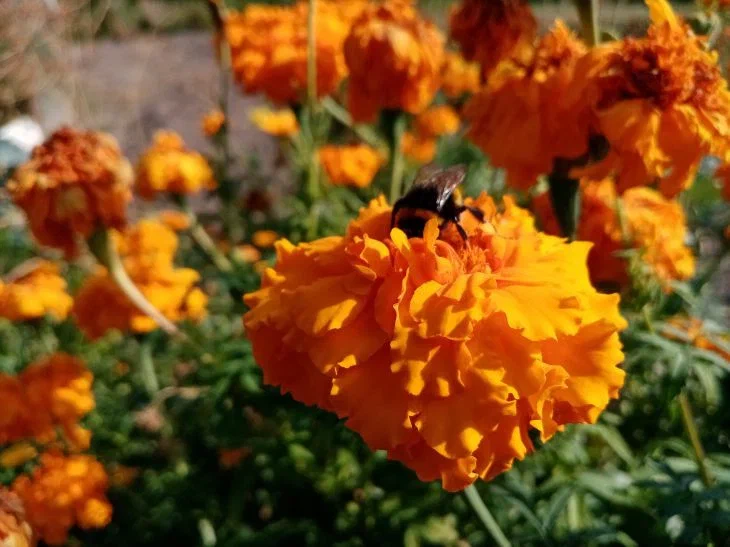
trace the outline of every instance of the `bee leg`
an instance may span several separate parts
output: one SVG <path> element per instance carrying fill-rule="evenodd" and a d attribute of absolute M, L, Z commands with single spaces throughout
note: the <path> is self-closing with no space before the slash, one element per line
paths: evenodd
<path fill-rule="evenodd" d="M 468 241 L 468 235 L 464 229 L 459 222 L 458 215 L 453 218 L 445 219 L 443 226 L 442 224 L 442 229 L 450 223 L 453 223 L 458 232 L 462 239 L 466 242 Z"/>
<path fill-rule="evenodd" d="M 475 207 L 471 206 L 462 205 L 457 208 L 457 218 L 465 211 L 469 211 L 475 218 L 481 222 L 484 222 L 485 219 L 483 211 Z"/>

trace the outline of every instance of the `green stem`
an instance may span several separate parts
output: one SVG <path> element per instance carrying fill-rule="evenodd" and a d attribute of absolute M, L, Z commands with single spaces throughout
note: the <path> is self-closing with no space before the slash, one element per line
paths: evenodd
<path fill-rule="evenodd" d="M 391 145 L 391 175 L 389 200 L 392 205 L 401 197 L 402 191 L 402 184 L 405 162 L 402 150 L 402 140 L 406 125 L 406 118 L 402 115 L 398 115 L 393 123 Z"/>
<path fill-rule="evenodd" d="M 385 148 L 385 145 L 375 131 L 372 130 L 369 126 L 355 123 L 348 111 L 333 99 L 329 96 L 322 99 L 321 104 L 325 111 L 342 124 L 351 130 L 364 142 L 375 148 Z"/>
<path fill-rule="evenodd" d="M 586 43 L 591 46 L 599 45 L 600 39 L 599 14 L 600 4 L 598 0 L 573 0 L 577 9 L 583 31 L 583 36 Z"/>
<path fill-rule="evenodd" d="M 182 335 L 178 328 L 150 303 L 129 277 L 124 267 L 120 257 L 107 229 L 100 229 L 89 238 L 89 248 L 99 262 L 107 268 L 111 278 L 133 304 L 143 313 L 153 319 L 158 326 L 169 335 Z"/>
<path fill-rule="evenodd" d="M 193 240 L 210 259 L 217 268 L 223 272 L 230 272 L 233 268 L 232 264 L 221 252 L 200 223 L 196 215 L 190 207 L 186 199 L 184 197 L 180 199 L 180 204 L 183 210 L 188 217 L 190 222 L 190 227 L 189 232 Z"/>
<path fill-rule="evenodd" d="M 511 547 L 511 544 L 485 504 L 473 484 L 467 487 L 464 491 L 465 496 L 475 512 L 482 522 L 496 543 L 500 547 Z"/>
<path fill-rule="evenodd" d="M 140 343 L 139 368 L 143 383 L 147 392 L 152 400 L 159 391 L 160 387 L 155 368 L 152 353 L 152 344 L 148 337 L 144 337 Z"/>
<path fill-rule="evenodd" d="M 714 481 L 712 475 L 705 462 L 705 453 L 694 419 L 692 408 L 689 399 L 683 390 L 678 396 L 682 417 L 684 427 L 692 446 L 702 481 L 707 488 L 711 487 Z"/>

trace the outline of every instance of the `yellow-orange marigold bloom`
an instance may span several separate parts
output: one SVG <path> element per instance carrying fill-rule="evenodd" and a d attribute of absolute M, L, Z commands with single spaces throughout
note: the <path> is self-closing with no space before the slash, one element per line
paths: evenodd
<path fill-rule="evenodd" d="M 471 94 L 477 92 L 480 86 L 480 69 L 478 64 L 466 61 L 459 53 L 455 52 L 447 51 L 444 56 L 444 60 L 441 71 L 441 89 L 446 96 L 452 99 L 457 99 L 461 97 L 465 94 Z"/>
<path fill-rule="evenodd" d="M 437 143 L 435 138 L 431 137 L 425 137 L 411 131 L 406 131 L 403 135 L 401 146 L 404 156 L 418 163 L 428 163 L 432 161 L 436 154 Z"/>
<path fill-rule="evenodd" d="M 273 247 L 275 242 L 279 239 L 279 235 L 276 231 L 272 230 L 257 230 L 252 236 L 252 243 L 256 246 L 260 248 L 268 248 Z"/>
<path fill-rule="evenodd" d="M 273 136 L 280 137 L 287 137 L 295 135 L 299 132 L 299 125 L 296 117 L 293 111 L 289 109 L 283 109 L 275 111 L 265 107 L 254 108 L 250 115 L 250 119 L 255 126 L 262 131 Z"/>
<path fill-rule="evenodd" d="M 300 1 L 294 5 L 285 7 L 250 4 L 241 12 L 228 15 L 225 24 L 225 34 L 231 49 L 233 69 L 236 79 L 247 93 L 265 93 L 268 98 L 277 104 L 302 102 L 306 94 L 307 84 L 307 24 L 308 2 Z M 360 0 L 344 2 L 318 0 L 316 18 L 316 38 L 317 92 L 319 97 L 334 92 L 347 74 L 343 53 L 343 44 L 354 18 L 358 16 L 365 3 Z"/>
<path fill-rule="evenodd" d="M 431 23 L 423 20 L 414 6 L 399 0 L 391 0 L 378 4 L 370 4 L 353 24 L 351 31 L 344 44 L 344 54 L 350 73 L 348 88 L 348 99 L 349 109 L 355 121 L 372 121 L 380 109 L 396 109 L 417 114 L 429 105 L 441 82 L 440 74 L 444 55 L 442 33 Z"/>
<path fill-rule="evenodd" d="M 594 284 L 626 285 L 629 280 L 626 258 L 617 255 L 628 247 L 642 250 L 644 261 L 651 267 L 658 279 L 667 284 L 673 280 L 685 280 L 691 278 L 695 269 L 695 261 L 691 251 L 685 244 L 687 231 L 685 214 L 680 204 L 663 196 L 650 188 L 640 187 L 629 189 L 620 198 L 626 233 L 623 235 L 617 212 L 618 194 L 613 180 L 606 179 L 596 182 L 583 182 L 581 189 L 581 199 L 582 207 L 577 234 L 578 239 L 594 243 L 587 262 Z M 548 233 L 559 234 L 560 230 L 547 194 L 542 194 L 533 202 L 544 227 Z"/>
<path fill-rule="evenodd" d="M 460 126 L 460 119 L 458 114 L 451 106 L 445 105 L 431 107 L 414 118 L 414 128 L 415 132 L 425 137 L 435 137 L 452 134 L 457 132 Z"/>
<path fill-rule="evenodd" d="M 87 455 L 76 455 L 66 456 L 56 451 L 48 451 L 41 455 L 39 466 L 29 475 L 21 475 L 13 483 L 11 489 L 22 500 L 28 522 L 38 538 L 50 545 L 62 545 L 66 542 L 69 531 L 75 524 L 84 529 L 103 528 L 111 522 L 112 508 L 106 496 L 109 481 L 107 474 L 102 465 L 92 457 Z"/>
<path fill-rule="evenodd" d="M 42 145 L 35 148 L 29 161 L 17 168 L 7 187 L 14 202 L 25 211 L 32 234 L 41 244 L 61 249 L 70 257 L 78 253 L 78 238 L 86 239 L 99 227 L 123 228 L 126 221 L 126 206 L 131 197 L 130 189 L 133 176 L 130 164 L 123 156 L 115 139 L 108 134 L 90 131 L 81 132 L 67 127 L 54 132 Z"/>
<path fill-rule="evenodd" d="M 506 61 L 493 71 L 486 86 L 471 98 L 464 110 L 465 119 L 470 125 L 468 137 L 488 155 L 492 164 L 506 169 L 508 183 L 516 188 L 526 189 L 533 185 L 539 175 L 551 172 L 554 160 L 559 157 L 568 158 L 579 157 L 587 151 L 591 118 L 590 104 L 585 95 L 577 90 L 574 83 L 577 63 L 586 53 L 586 47 L 561 21 L 557 21 L 553 29 L 540 40 L 531 62 L 524 64 Z"/>
<path fill-rule="evenodd" d="M 261 260 L 261 253 L 254 245 L 248 244 L 243 244 L 235 247 L 233 251 L 233 255 L 239 260 L 245 263 L 252 264 Z"/>
<path fill-rule="evenodd" d="M 41 261 L 29 271 L 18 276 L 11 281 L 4 283 L 0 279 L 0 316 L 13 321 L 22 321 L 40 318 L 46 315 L 51 315 L 60 320 L 65 319 L 73 304 L 73 300 L 66 291 L 67 286 L 66 282 L 59 274 L 59 269 L 56 264 L 46 261 Z"/>
<path fill-rule="evenodd" d="M 220 109 L 214 109 L 204 115 L 201 122 L 202 130 L 205 135 L 209 137 L 215 136 L 221 129 L 225 123 L 226 120 L 225 115 Z"/>
<path fill-rule="evenodd" d="M 182 211 L 172 210 L 163 210 L 158 213 L 158 218 L 161 223 L 174 232 L 179 232 L 184 231 L 190 228 L 191 222 L 190 216 Z"/>
<path fill-rule="evenodd" d="M 114 243 L 117 247 L 127 273 L 149 302 L 171 321 L 176 322 L 187 319 L 195 321 L 203 319 L 206 315 L 207 297 L 196 285 L 201 276 L 194 270 L 187 268 L 175 268 L 173 261 L 178 245 L 177 235 L 162 223 L 151 220 L 142 220 L 122 234 L 115 234 Z M 141 333 L 157 329 L 157 324 L 134 305 L 118 287 L 104 268 L 99 268 L 98 272 L 86 279 L 76 296 L 72 313 L 80 329 L 90 338 L 98 338 L 111 329 Z"/>
<path fill-rule="evenodd" d="M 187 148 L 179 135 L 174 132 L 161 130 L 155 134 L 152 146 L 146 150 L 140 159 L 137 168 L 136 189 L 140 196 L 146 199 L 152 199 L 159 193 L 164 192 L 181 195 L 193 194 L 203 190 L 214 190 L 217 186 L 213 172 L 206 159 L 199 153 Z"/>
<path fill-rule="evenodd" d="M 589 82 L 596 102 L 597 129 L 609 141 L 611 149 L 606 158 L 597 164 L 576 172 L 578 176 L 601 178 L 614 174 L 620 192 L 635 186 L 657 183 L 663 195 L 673 197 L 691 184 L 704 155 L 724 155 L 730 133 L 730 92 L 717 64 L 717 52 L 706 51 L 704 39 L 694 35 L 688 26 L 679 20 L 665 0 L 648 0 L 652 23 L 645 38 L 628 38 L 596 48 L 582 62 L 577 74 Z"/>
<path fill-rule="evenodd" d="M 4 488 L 0 487 L 0 547 L 34 547 L 36 543 L 32 530 L 25 518 L 25 511 L 21 500 L 17 495 Z"/>
<path fill-rule="evenodd" d="M 324 168 L 330 182 L 335 185 L 343 185 L 364 188 L 370 185 L 375 175 L 384 163 L 385 159 L 382 153 L 373 147 L 363 144 L 338 146 L 332 145 L 325 146 L 319 149 L 319 159 Z"/>
<path fill-rule="evenodd" d="M 531 216 L 508 199 L 502 214 L 486 194 L 470 203 L 485 212 L 485 223 L 461 216 L 469 237 L 466 245 L 453 228 L 439 231 L 437 219 L 428 221 L 423 238 L 407 239 L 402 231 L 390 228 L 392 209 L 382 197 L 371 202 L 350 225 L 344 237 L 334 236 L 296 245 L 282 239 L 276 244 L 277 264 L 264 273 L 261 289 L 244 297 L 250 309 L 243 321 L 266 383 L 276 385 L 299 401 L 337 412 L 375 450 L 380 449 L 415 470 L 422 480 L 441 479 L 447 490 L 460 490 L 480 477 L 488 479 L 510 468 L 514 459 L 532 451 L 529 429 L 537 429 L 545 441 L 568 423 L 593 423 L 624 382 L 624 372 L 617 367 L 623 358 L 617 331 L 626 326 L 618 311 L 618 295 L 600 295 L 589 282 L 586 260 L 590 243 L 570 242 L 535 231 Z"/>
<path fill-rule="evenodd" d="M 526 0 L 464 0 L 452 9 L 449 22 L 451 37 L 460 45 L 463 56 L 468 60 L 480 63 L 485 76 L 491 72 L 502 60 L 511 59 L 522 61 L 529 59 L 533 41 L 537 31 L 537 22 Z"/>
<path fill-rule="evenodd" d="M 14 468 L 23 465 L 38 455 L 36 448 L 30 443 L 25 441 L 14 444 L 0 452 L 0 468 Z"/>

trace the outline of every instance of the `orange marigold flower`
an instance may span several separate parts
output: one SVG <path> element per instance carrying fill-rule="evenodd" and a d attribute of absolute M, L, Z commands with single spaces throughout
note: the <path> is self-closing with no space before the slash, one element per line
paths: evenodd
<path fill-rule="evenodd" d="M 250 4 L 241 12 L 228 15 L 225 24 L 225 34 L 231 49 L 234 76 L 247 93 L 263 93 L 276 104 L 301 102 L 306 94 L 307 82 L 307 24 L 308 2 L 301 1 L 292 6 L 280 7 Z M 317 4 L 316 31 L 317 91 L 319 97 L 335 91 L 347 74 L 343 53 L 343 44 L 353 22 L 366 3 L 360 0 L 344 2 L 319 0 Z"/>
<path fill-rule="evenodd" d="M 181 195 L 193 194 L 203 190 L 214 190 L 217 186 L 213 172 L 206 159 L 199 153 L 186 148 L 182 139 L 177 133 L 170 131 L 159 131 L 155 134 L 152 146 L 141 156 L 137 167 L 136 190 L 144 199 L 152 199 L 159 193 L 165 192 Z"/>
<path fill-rule="evenodd" d="M 469 203 L 485 212 L 485 223 L 461 216 L 469 237 L 466 244 L 453 229 L 439 230 L 437 219 L 429 220 L 422 238 L 407 239 L 400 229 L 390 229 L 392 209 L 382 197 L 371 202 L 350 225 L 344 237 L 335 236 L 295 245 L 283 239 L 276 243 L 277 264 L 264 273 L 261 289 L 244 297 L 250 311 L 242 318 L 265 380 L 300 401 L 337 412 L 374 450 L 381 449 L 413 469 L 422 480 L 441 479 L 447 490 L 460 490 L 480 477 L 486 480 L 510 468 L 515 458 L 523 458 L 532 448 L 529 429 L 537 429 L 545 441 L 568 423 L 592 423 L 623 385 L 624 373 L 617 365 L 624 359 L 617 331 L 626 326 L 618 311 L 618 295 L 601 295 L 590 285 L 586 263 L 590 243 L 570 242 L 535 231 L 531 216 L 508 199 L 502 214 L 487 195 Z"/>
<path fill-rule="evenodd" d="M 437 143 L 435 138 L 431 137 L 424 137 L 419 134 L 410 131 L 406 131 L 403 135 L 401 146 L 403 154 L 408 158 L 419 163 L 430 163 L 434 158 L 436 154 Z"/>
<path fill-rule="evenodd" d="M 459 53 L 447 51 L 444 56 L 444 60 L 441 71 L 442 92 L 451 99 L 457 99 L 461 97 L 465 94 L 471 94 L 477 92 L 480 86 L 480 70 L 478 64 L 466 61 Z"/>
<path fill-rule="evenodd" d="M 214 109 L 203 116 L 201 123 L 203 132 L 206 136 L 211 137 L 215 136 L 221 129 L 225 123 L 226 120 L 225 115 L 220 109 Z"/>
<path fill-rule="evenodd" d="M 274 111 L 266 107 L 261 107 L 251 110 L 250 119 L 259 130 L 276 137 L 289 137 L 299 133 L 299 125 L 296 117 L 293 111 L 289 109 L 283 109 Z"/>
<path fill-rule="evenodd" d="M 161 223 L 174 232 L 179 232 L 184 231 L 190 228 L 191 222 L 190 216 L 182 211 L 172 210 L 163 210 L 158 213 L 158 218 Z"/>
<path fill-rule="evenodd" d="M 4 488 L 0 487 L 0 547 L 34 547 L 36 543 L 32 530 L 25 517 L 25 511 L 21 500 L 17 495 Z"/>
<path fill-rule="evenodd" d="M 171 321 L 176 322 L 188 319 L 198 322 L 206 316 L 207 296 L 194 285 L 201 279 L 197 271 L 186 268 L 175 268 L 173 261 L 178 245 L 177 237 L 174 232 L 159 222 L 151 220 L 142 220 L 122 234 L 115 234 L 114 243 L 117 247 L 127 273 L 149 302 Z M 99 268 L 98 272 L 86 279 L 76 296 L 72 313 L 80 329 L 91 339 L 98 338 L 111 329 L 140 333 L 149 332 L 157 328 L 157 324 L 133 304 L 110 277 L 104 268 Z"/>
<path fill-rule="evenodd" d="M 251 264 L 256 262 L 261 259 L 261 252 L 254 246 L 250 244 L 243 244 L 235 247 L 233 254 L 235 258 L 245 263 Z"/>
<path fill-rule="evenodd" d="M 115 139 L 108 134 L 90 131 L 81 132 L 67 127 L 54 132 L 42 145 L 35 148 L 29 161 L 17 168 L 7 187 L 14 202 L 25 211 L 32 234 L 41 244 L 61 249 L 70 257 L 78 253 L 78 238 L 87 239 L 99 227 L 122 228 L 126 222 L 126 206 L 131 197 L 132 170 L 130 164 L 123 156 Z"/>
<path fill-rule="evenodd" d="M 576 176 L 585 176 L 597 179 L 614 174 L 620 193 L 631 187 L 658 182 L 660 191 L 667 197 L 673 197 L 691 184 L 704 155 L 724 155 L 730 130 L 730 92 L 717 64 L 717 53 L 706 50 L 704 39 L 695 36 L 687 25 L 679 20 L 665 0 L 648 0 L 652 23 L 645 38 L 628 38 L 596 48 L 582 62 L 577 74 L 595 88 L 597 127 L 610 143 L 611 148 L 606 158 L 597 164 L 576 172 Z"/>
<path fill-rule="evenodd" d="M 66 282 L 59 274 L 59 269 L 56 264 L 46 261 L 38 261 L 28 272 L 20 272 L 17 277 L 4 283 L 0 279 L 0 316 L 13 321 L 22 321 L 36 319 L 47 315 L 51 315 L 60 320 L 65 319 L 72 306 L 73 301 L 66 291 L 67 286 Z"/>
<path fill-rule="evenodd" d="M 398 109 L 417 114 L 429 105 L 441 82 L 440 73 L 443 62 L 443 36 L 433 24 L 422 19 L 415 7 L 401 0 L 393 0 L 378 4 L 370 4 L 354 23 L 344 45 L 344 54 L 351 75 L 348 87 L 350 112 L 356 121 L 372 121 L 380 109 Z"/>
<path fill-rule="evenodd" d="M 449 21 L 451 37 L 460 45 L 463 56 L 468 60 L 480 63 L 485 77 L 504 59 L 516 59 L 522 62 L 530 58 L 533 41 L 537 31 L 537 22 L 526 0 L 464 0 L 461 4 L 453 8 Z"/>
<path fill-rule="evenodd" d="M 280 237 L 278 233 L 272 230 L 257 230 L 252 236 L 252 242 L 256 247 L 263 248 L 269 248 L 274 246 L 274 244 Z"/>
<path fill-rule="evenodd" d="M 443 135 L 449 135 L 457 132 L 460 126 L 460 119 L 458 114 L 451 106 L 445 105 L 441 105 L 432 107 L 415 117 L 414 124 L 415 132 L 425 137 L 437 137 Z"/>
<path fill-rule="evenodd" d="M 585 95 L 577 90 L 574 83 L 577 62 L 587 51 L 586 47 L 561 21 L 557 21 L 553 29 L 540 40 L 531 62 L 524 64 L 506 61 L 493 71 L 486 86 L 471 98 L 464 111 L 465 118 L 470 125 L 468 137 L 489 156 L 493 165 L 506 169 L 509 184 L 520 189 L 526 189 L 533 185 L 539 175 L 551 172 L 554 160 L 559 157 L 570 158 L 581 156 L 587 151 L 591 118 L 590 106 Z"/>
<path fill-rule="evenodd" d="M 370 185 L 375 175 L 385 161 L 383 154 L 373 147 L 363 144 L 338 146 L 332 145 L 325 146 L 319 149 L 319 159 L 325 170 L 329 181 L 335 185 L 343 185 L 364 188 Z"/>
<path fill-rule="evenodd" d="M 19 442 L 0 452 L 0 468 L 14 468 L 23 465 L 34 458 L 39 454 L 36 449 L 30 442 Z M 3 545 L 0 542 L 0 547 Z"/>
<path fill-rule="evenodd" d="M 109 482 L 107 474 L 102 465 L 92 457 L 87 455 L 76 455 L 66 456 L 56 451 L 48 451 L 41 455 L 39 466 L 29 475 L 21 475 L 13 483 L 11 489 L 21 499 L 25 509 L 28 522 L 38 538 L 50 545 L 63 545 L 66 541 L 70 528 L 77 525 L 84 529 L 103 528 L 111 522 L 112 508 L 106 497 Z"/>
<path fill-rule="evenodd" d="M 667 285 L 673 280 L 686 280 L 694 275 L 695 261 L 691 251 L 685 244 L 687 230 L 684 212 L 680 204 L 672 200 L 668 200 L 654 190 L 644 187 L 628 189 L 621 198 L 625 235 L 622 231 L 617 212 L 618 193 L 614 182 L 608 178 L 597 182 L 583 182 L 581 187 L 582 197 L 582 207 L 577 234 L 578 239 L 594 243 L 587 262 L 594 284 L 626 285 L 629 281 L 627 260 L 618 254 L 627 247 L 642 250 L 643 260 L 649 265 L 657 277 Z M 535 199 L 534 204 L 546 232 L 559 235 L 560 230 L 552 209 L 549 197 L 546 192 Z"/>

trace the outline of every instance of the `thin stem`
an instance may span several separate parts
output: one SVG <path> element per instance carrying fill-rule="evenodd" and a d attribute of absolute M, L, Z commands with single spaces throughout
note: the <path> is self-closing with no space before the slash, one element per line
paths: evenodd
<path fill-rule="evenodd" d="M 475 512 L 499 547 L 511 547 L 511 544 L 485 504 L 473 484 L 467 487 L 464 491 L 465 496 Z"/>
<path fill-rule="evenodd" d="M 705 462 L 705 452 L 696 426 L 690 401 L 685 392 L 683 390 L 678 396 L 682 417 L 684 427 L 692 446 L 702 481 L 707 488 L 711 487 L 714 481 L 713 477 Z"/>
<path fill-rule="evenodd" d="M 319 179 L 319 165 L 318 150 L 315 127 L 316 119 L 316 113 L 319 108 L 317 96 L 317 73 L 316 34 L 317 0 L 309 0 L 307 20 L 307 36 L 308 40 L 307 59 L 307 106 L 305 114 L 308 116 L 309 154 L 307 170 L 307 184 L 306 188 L 311 208 L 308 223 L 308 233 L 312 237 L 316 234 L 318 219 L 318 214 L 315 210 L 315 203 L 320 194 Z"/>
<path fill-rule="evenodd" d="M 403 176 L 404 172 L 405 162 L 402 150 L 402 141 L 405 130 L 406 120 L 403 115 L 398 115 L 393 124 L 393 130 L 391 146 L 391 175 L 389 200 L 392 205 L 401 197 Z"/>
<path fill-rule="evenodd" d="M 583 32 L 583 36 L 586 43 L 591 46 L 599 45 L 600 39 L 599 14 L 599 0 L 574 0 L 580 19 Z"/>
<path fill-rule="evenodd" d="M 307 51 L 307 102 L 310 110 L 310 114 L 315 110 L 317 101 L 317 85 L 316 30 L 316 18 L 317 6 L 316 0 L 309 0 L 307 23 L 308 50 Z"/>
<path fill-rule="evenodd" d="M 160 387 L 155 368 L 152 353 L 152 344 L 148 337 L 144 337 L 140 343 L 139 368 L 143 383 L 147 392 L 152 400 L 159 391 Z"/>
<path fill-rule="evenodd" d="M 192 210 L 184 197 L 180 202 L 182 209 L 188 217 L 190 224 L 189 232 L 192 238 L 220 271 L 228 272 L 233 269 L 232 263 L 221 252 L 200 223 L 196 215 Z"/>
<path fill-rule="evenodd" d="M 150 303 L 129 277 L 124 267 L 120 257 L 107 229 L 100 229 L 89 238 L 89 248 L 100 263 L 107 268 L 112 279 L 135 306 L 146 315 L 153 319 L 157 325 L 169 335 L 182 335 L 178 328 Z"/>
<path fill-rule="evenodd" d="M 321 99 L 321 104 L 325 111 L 342 124 L 351 130 L 364 142 L 376 148 L 385 148 L 384 144 L 377 134 L 371 128 L 366 125 L 354 123 L 349 112 L 332 98 L 328 96 Z"/>

